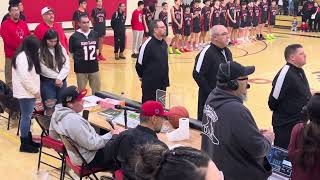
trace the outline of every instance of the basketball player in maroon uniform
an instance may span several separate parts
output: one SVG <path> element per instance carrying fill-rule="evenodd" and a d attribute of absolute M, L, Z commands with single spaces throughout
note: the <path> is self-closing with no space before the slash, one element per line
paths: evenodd
<path fill-rule="evenodd" d="M 211 27 L 217 25 L 221 24 L 220 23 L 220 17 L 221 11 L 220 2 L 221 1 L 217 0 L 214 2 L 214 6 L 212 7 L 211 22 Z"/>
<path fill-rule="evenodd" d="M 91 20 L 93 25 L 93 29 L 98 33 L 99 39 L 99 53 L 97 57 L 97 60 L 100 61 L 105 61 L 106 59 L 102 54 L 103 47 L 103 43 L 104 37 L 106 34 L 106 12 L 104 8 L 103 7 L 103 0 L 97 0 L 96 3 L 96 8 L 92 9 L 91 16 Z"/>
<path fill-rule="evenodd" d="M 171 9 L 170 11 L 172 19 L 172 27 L 174 36 L 171 42 L 169 49 L 169 53 L 172 54 L 179 54 L 183 53 L 178 49 L 183 49 L 181 48 L 180 48 L 180 44 L 179 44 L 181 39 L 183 22 L 183 10 L 181 6 L 181 0 L 174 0 L 174 5 Z"/>
<path fill-rule="evenodd" d="M 234 0 L 230 0 L 227 4 L 227 27 L 230 34 L 231 32 L 231 42 L 229 42 L 233 45 L 237 44 L 236 43 L 236 28 L 235 30 L 236 24 L 236 19 L 235 4 Z"/>
<path fill-rule="evenodd" d="M 199 43 L 201 28 L 201 13 L 200 0 L 195 0 L 194 3 L 193 12 L 192 10 L 193 14 L 192 37 L 192 43 L 194 46 L 194 50 L 199 50 Z"/>
<path fill-rule="evenodd" d="M 221 9 L 220 14 L 220 24 L 226 27 L 227 27 L 227 5 L 226 0 L 223 0 L 220 5 L 220 11 Z"/>
<path fill-rule="evenodd" d="M 186 52 L 190 52 L 192 51 L 190 39 L 191 32 L 192 26 L 192 18 L 191 7 L 188 5 L 186 5 L 185 8 L 183 25 L 183 35 L 184 51 Z M 187 46 L 188 44 L 189 46 L 189 47 Z"/>
<path fill-rule="evenodd" d="M 72 25 L 75 31 L 79 29 L 79 20 L 81 16 L 89 16 L 88 12 L 87 11 L 87 0 L 79 0 L 79 7 L 73 14 L 72 21 Z"/>
<path fill-rule="evenodd" d="M 274 0 L 273 0 L 269 9 L 268 22 L 268 32 L 267 39 L 275 39 L 275 36 L 272 34 L 273 28 L 275 24 L 275 19 L 278 12 L 278 9 L 276 5 L 276 1 Z"/>
<path fill-rule="evenodd" d="M 254 40 L 255 38 L 253 34 L 252 27 L 253 20 L 254 8 L 254 4 L 252 0 L 250 0 L 247 6 L 248 12 L 248 23 L 247 25 L 248 29 L 247 36 L 249 40 L 250 40 L 252 36 Z"/>
<path fill-rule="evenodd" d="M 258 32 L 259 25 L 261 20 L 261 15 L 260 0 L 255 0 L 254 8 L 253 21 L 253 36 L 257 36 L 256 37 L 257 40 L 261 40 L 260 37 L 259 33 Z"/>
<path fill-rule="evenodd" d="M 201 14 L 201 29 L 200 42 L 200 46 L 204 47 L 206 44 L 206 39 L 207 33 L 210 29 L 210 21 L 211 13 L 210 0 L 205 0 L 203 1 L 205 5 L 202 9 Z"/>

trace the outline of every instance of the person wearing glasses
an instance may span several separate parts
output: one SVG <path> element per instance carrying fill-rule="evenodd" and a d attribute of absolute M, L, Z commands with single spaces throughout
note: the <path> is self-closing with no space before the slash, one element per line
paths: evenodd
<path fill-rule="evenodd" d="M 42 19 L 43 21 L 36 27 L 34 31 L 34 35 L 41 41 L 44 37 L 47 31 L 51 29 L 55 30 L 58 34 L 59 41 L 66 51 L 68 51 L 68 40 L 66 36 L 62 27 L 61 23 L 55 22 L 55 15 L 54 10 L 49 7 L 44 7 L 41 11 Z"/>
<path fill-rule="evenodd" d="M 136 70 L 139 77 L 142 83 L 141 88 L 142 86 L 142 103 L 143 103 L 149 100 L 156 100 L 156 93 L 157 89 L 161 90 L 166 91 L 166 89 L 169 85 L 169 74 L 167 42 L 163 39 L 166 37 L 166 27 L 164 23 L 160 20 L 156 20 L 149 23 L 149 27 L 150 26 L 149 30 L 151 31 L 152 36 L 147 39 L 143 44 L 140 49 L 139 55 L 136 64 Z"/>
<path fill-rule="evenodd" d="M 231 51 L 227 47 L 229 40 L 229 34 L 227 28 L 222 25 L 214 25 L 211 30 L 211 43 L 207 46 L 197 55 L 193 72 L 193 77 L 199 87 L 198 98 L 198 116 L 197 118 L 200 122 L 202 119 L 203 111 L 203 107 L 209 94 L 216 86 L 216 76 L 220 63 L 226 62 L 228 61 L 232 61 L 232 55 Z"/>
<path fill-rule="evenodd" d="M 210 94 L 204 107 L 204 111 L 202 123 L 202 141 L 201 150 L 207 153 L 220 170 L 222 171 L 226 179 L 267 180 L 272 173 L 270 165 L 266 157 L 269 154 L 274 137 L 274 133 L 270 130 L 264 129 L 259 130 L 251 113 L 243 104 L 247 96 L 247 90 L 251 87 L 248 83 L 248 76 L 254 73 L 256 67 L 252 66 L 244 66 L 234 61 L 223 63 L 218 67 L 217 78 L 217 86 Z"/>

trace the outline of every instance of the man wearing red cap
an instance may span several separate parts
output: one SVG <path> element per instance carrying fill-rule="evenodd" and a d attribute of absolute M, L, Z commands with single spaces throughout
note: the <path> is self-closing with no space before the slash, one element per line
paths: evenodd
<path fill-rule="evenodd" d="M 161 144 L 167 146 L 159 140 L 156 133 L 160 133 L 165 117 L 169 115 L 169 113 L 164 111 L 164 109 L 160 102 L 152 101 L 146 101 L 141 107 L 140 120 L 140 124 L 136 128 L 130 129 L 119 134 L 119 136 L 115 137 L 108 141 L 105 147 L 105 160 L 110 161 L 115 160 L 117 164 L 119 164 L 124 175 L 124 179 L 131 180 L 135 180 L 135 170 L 132 164 L 135 164 L 132 158 L 135 153 L 135 149 L 146 144 Z"/>
<path fill-rule="evenodd" d="M 67 50 L 68 50 L 68 40 L 60 23 L 56 23 L 55 20 L 55 15 L 53 9 L 52 9 L 48 7 L 44 7 L 41 11 L 43 22 L 40 23 L 36 28 L 34 32 L 34 33 L 40 41 L 42 40 L 46 32 L 50 29 L 54 29 L 58 34 L 58 36 L 62 46 Z"/>

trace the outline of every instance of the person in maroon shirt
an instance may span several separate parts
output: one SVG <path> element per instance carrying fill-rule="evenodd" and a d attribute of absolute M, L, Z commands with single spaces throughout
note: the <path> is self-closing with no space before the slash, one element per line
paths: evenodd
<path fill-rule="evenodd" d="M 200 46 L 204 47 L 206 46 L 206 42 L 207 32 L 209 32 L 210 28 L 211 9 L 210 5 L 210 1 L 209 0 L 205 0 L 202 2 L 206 5 L 202 8 L 201 13 L 201 27 L 200 42 Z"/>
<path fill-rule="evenodd" d="M 87 0 L 79 0 L 79 8 L 73 13 L 72 22 L 72 26 L 73 26 L 75 31 L 79 29 L 79 24 L 81 15 L 82 16 L 89 16 L 88 12 L 87 11 Z"/>
<path fill-rule="evenodd" d="M 60 23 L 56 23 L 55 20 L 55 15 L 53 9 L 52 9 L 48 7 L 44 7 L 41 11 L 43 22 L 42 22 L 38 25 L 34 31 L 34 35 L 41 41 L 43 38 L 46 32 L 50 29 L 54 29 L 58 34 L 61 45 L 68 51 L 68 40 Z"/>
<path fill-rule="evenodd" d="M 19 19 L 20 13 L 20 11 L 17 3 L 16 5 L 11 5 L 9 6 L 10 18 L 9 18 L 3 22 L 1 29 L 1 35 L 3 39 L 4 44 L 5 58 L 5 80 L 7 85 L 12 88 L 12 72 L 11 61 L 16 51 L 22 42 L 25 38 L 26 37 L 31 34 L 26 23 L 22 20 Z"/>
<path fill-rule="evenodd" d="M 308 103 L 303 109 L 303 111 L 309 121 L 304 123 L 299 123 L 295 125 L 292 131 L 291 136 L 290 143 L 288 149 L 288 154 L 289 158 L 292 163 L 292 174 L 291 176 L 292 180 L 319 180 L 320 176 L 320 94 L 316 92 L 316 94 L 312 96 Z"/>

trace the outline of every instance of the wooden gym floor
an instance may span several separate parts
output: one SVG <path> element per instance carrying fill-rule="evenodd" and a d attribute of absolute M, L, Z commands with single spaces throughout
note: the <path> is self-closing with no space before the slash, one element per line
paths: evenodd
<path fill-rule="evenodd" d="M 261 41 L 245 44 L 230 48 L 233 54 L 234 59 L 244 65 L 256 65 L 256 72 L 250 78 L 251 84 L 251 88 L 248 92 L 248 100 L 245 104 L 251 111 L 257 123 L 260 128 L 271 128 L 271 113 L 267 106 L 268 96 L 270 92 L 272 79 L 278 71 L 285 63 L 283 55 L 284 50 L 287 45 L 295 43 L 299 43 L 303 45 L 307 56 L 307 63 L 304 68 L 311 87 L 315 90 L 320 90 L 320 85 L 319 81 L 320 73 L 319 51 L 320 47 L 320 33 L 293 33 L 288 30 L 275 29 L 277 39 L 270 41 Z M 131 52 L 131 39 L 132 34 L 130 29 L 127 30 L 127 48 L 125 52 L 127 59 L 120 61 L 114 61 L 113 46 L 113 37 L 106 37 L 103 54 L 108 60 L 100 63 L 100 69 L 102 84 L 102 90 L 118 94 L 124 92 L 126 97 L 139 101 L 141 100 L 141 93 L 140 84 L 135 69 L 135 60 L 130 58 Z M 11 129 L 7 132 L 6 127 L 7 120 L 0 118 L 0 169 L 1 179 L 8 179 L 12 180 L 19 179 L 38 179 L 37 172 L 37 162 L 38 154 L 30 155 L 32 154 L 19 153 L 19 137 L 15 135 L 17 128 L 17 123 L 12 123 Z M 171 86 L 167 89 L 171 97 L 170 106 L 181 105 L 187 108 L 191 117 L 196 117 L 197 109 L 197 100 L 198 88 L 192 77 L 192 72 L 194 64 L 194 59 L 198 52 L 191 52 L 180 55 L 169 55 L 170 79 Z M 1 79 L 4 80 L 4 59 L 3 44 L 1 40 L 0 45 L 0 63 Z M 42 165 L 41 172 L 49 171 L 51 179 L 58 179 L 59 173 Z M 76 78 L 72 69 L 68 79 L 68 85 L 76 85 Z M 32 128 L 35 135 L 40 133 L 39 128 L 34 121 Z M 55 160 L 44 155 L 44 159 L 59 165 Z M 108 31 L 107 35 L 112 36 L 112 31 Z M 70 35 L 70 31 L 66 34 Z"/>

